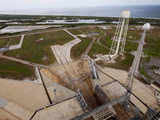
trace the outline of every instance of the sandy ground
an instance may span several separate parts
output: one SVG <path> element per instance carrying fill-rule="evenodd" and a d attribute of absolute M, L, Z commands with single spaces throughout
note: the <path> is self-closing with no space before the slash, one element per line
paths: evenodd
<path fill-rule="evenodd" d="M 87 77 L 89 73 L 90 75 L 90 70 L 88 65 L 88 61 L 87 61 L 77 60 L 79 61 L 75 61 L 71 63 L 65 65 L 61 65 L 55 66 L 56 65 L 50 66 L 50 69 L 52 72 L 53 73 L 58 76 L 59 76 L 59 77 L 61 81 L 59 82 L 62 82 L 72 85 L 72 82 L 75 81 L 80 80 L 81 78 L 82 82 L 84 78 L 85 80 L 86 75 Z"/>
<path fill-rule="evenodd" d="M 58 76 L 59 76 L 59 83 L 63 85 L 64 86 L 69 87 L 67 88 L 74 90 L 72 91 L 77 91 L 79 88 L 82 93 L 87 103 L 90 108 L 95 108 L 97 106 L 96 101 L 94 97 L 90 81 L 89 79 L 90 71 L 88 63 L 88 61 L 83 61 L 80 60 L 76 61 L 66 65 L 52 66 L 50 68 L 51 71 Z"/>

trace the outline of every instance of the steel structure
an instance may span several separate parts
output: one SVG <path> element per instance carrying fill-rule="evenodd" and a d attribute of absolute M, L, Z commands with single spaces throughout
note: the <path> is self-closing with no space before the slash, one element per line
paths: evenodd
<path fill-rule="evenodd" d="M 117 56 L 119 53 L 122 54 L 124 53 L 124 51 L 126 40 L 128 28 L 130 13 L 130 11 L 124 11 L 120 14 L 122 15 L 120 16 L 118 24 L 116 30 L 113 40 L 112 45 L 110 50 L 109 55 L 111 55 L 111 57 Z"/>
<path fill-rule="evenodd" d="M 112 44 L 110 50 L 109 55 L 105 55 L 97 58 L 95 61 L 103 60 L 108 61 L 112 60 L 113 59 L 119 55 L 119 54 L 123 54 L 124 52 L 126 41 L 127 34 L 129 22 L 130 15 L 130 11 L 123 11 L 120 16 L 118 24 L 116 28 L 115 35 L 114 35 Z"/>
<path fill-rule="evenodd" d="M 132 90 L 133 85 L 134 75 L 138 73 L 139 66 L 141 58 L 143 51 L 143 47 L 145 43 L 146 31 L 150 29 L 150 25 L 151 24 L 148 23 L 144 24 L 143 28 L 144 32 L 143 33 L 140 41 L 139 44 L 138 48 L 136 52 L 135 57 L 133 61 L 132 65 L 129 72 L 129 75 L 128 80 L 129 78 L 128 85 L 128 89 L 131 90 Z"/>

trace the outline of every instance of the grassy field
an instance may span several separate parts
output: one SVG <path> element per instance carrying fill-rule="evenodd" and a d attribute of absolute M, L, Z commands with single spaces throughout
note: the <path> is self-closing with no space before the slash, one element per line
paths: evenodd
<path fill-rule="evenodd" d="M 15 45 L 19 43 L 21 38 L 22 37 L 12 37 L 14 38 L 9 38 L 9 45 Z"/>
<path fill-rule="evenodd" d="M 59 44 L 62 45 L 74 39 L 69 35 L 63 31 L 58 31 L 54 32 L 51 32 L 33 35 L 26 35 L 24 39 L 24 43 L 21 49 L 8 52 L 5 53 L 6 55 L 11 56 L 25 60 L 36 63 L 47 65 L 54 63 L 55 59 L 53 54 L 50 48 L 51 45 Z M 84 26 L 84 27 L 77 29 L 70 29 L 69 31 L 76 35 L 79 34 L 87 34 L 91 32 L 98 32 L 99 34 L 100 35 L 96 36 L 97 40 L 100 36 L 100 38 L 99 42 L 96 41 L 93 45 L 93 46 L 89 53 L 89 56 L 94 57 L 94 55 L 99 54 L 108 54 L 112 43 L 112 39 L 114 36 L 115 29 L 107 30 L 100 30 L 100 29 L 96 27 L 92 27 Z M 137 31 L 129 30 L 128 33 L 125 51 L 125 55 L 124 57 L 120 57 L 116 59 L 116 63 L 104 65 L 109 66 L 111 67 L 125 70 L 129 70 L 129 69 L 132 64 L 134 57 L 130 52 L 136 50 L 138 46 L 137 40 L 138 41 L 140 40 L 142 31 Z M 153 56 L 160 57 L 160 48 L 159 50 L 160 42 L 160 28 L 156 28 L 147 33 L 146 42 L 146 44 L 144 48 L 144 53 L 149 57 Z M 93 37 L 81 38 L 82 42 L 73 47 L 71 51 L 71 56 L 76 59 L 80 57 L 85 51 L 88 46 L 93 39 Z M 0 40 L 0 47 L 9 44 L 17 44 L 19 38 L 14 38 L 6 40 Z M 139 70 L 145 74 L 143 69 Z M 15 70 L 13 69 L 16 73 L 16 68 Z M 29 70 L 32 72 L 31 68 Z"/>
<path fill-rule="evenodd" d="M 130 54 L 125 54 L 125 56 L 123 57 L 119 56 L 121 57 L 119 57 L 115 60 L 116 62 L 115 63 L 111 63 L 107 64 L 100 62 L 101 65 L 114 68 L 119 69 L 126 70 L 127 72 L 132 64 L 132 62 L 134 58 L 134 56 Z"/>
<path fill-rule="evenodd" d="M 93 58 L 96 54 L 106 54 L 107 53 L 107 49 L 106 49 L 97 43 L 94 43 L 92 48 L 89 53 L 89 56 Z"/>
<path fill-rule="evenodd" d="M 127 40 L 130 41 L 139 41 L 141 36 L 142 31 L 140 30 L 136 30 L 132 31 L 134 30 L 129 30 L 127 34 Z"/>
<path fill-rule="evenodd" d="M 69 30 L 72 34 L 76 35 L 83 34 L 83 33 L 84 32 L 79 29 L 69 29 L 68 32 Z"/>
<path fill-rule="evenodd" d="M 72 57 L 77 58 L 81 57 L 81 56 L 85 51 L 89 45 L 90 43 L 93 39 L 93 37 L 89 37 L 85 38 L 79 37 L 82 41 L 82 42 L 73 47 L 71 53 Z M 96 36 L 97 39 L 101 34 L 101 32 L 98 28 L 94 27 L 90 27 L 86 26 L 88 27 L 84 27 L 76 29 L 70 29 L 69 31 L 74 34 L 76 35 L 81 34 L 87 34 L 91 32 L 95 32 L 99 33 L 99 36 Z M 101 48 L 98 48 L 98 44 L 96 43 L 95 43 L 92 48 L 89 54 L 91 56 L 93 56 L 94 53 L 99 53 L 97 52 L 102 51 Z"/>
<path fill-rule="evenodd" d="M 135 51 L 137 49 L 138 45 L 138 43 L 134 41 L 136 41 L 140 39 L 140 33 L 135 31 L 129 31 L 128 33 L 126 45 L 125 50 L 125 57 L 120 57 L 116 59 L 116 63 L 105 64 L 100 62 L 100 64 L 111 67 L 119 69 L 128 70 L 129 70 L 130 67 L 134 58 L 134 56 L 130 54 L 131 51 Z M 103 36 L 100 40 L 100 43 L 104 45 L 105 47 L 105 48 L 101 46 L 97 45 L 95 45 L 93 46 L 93 51 L 91 51 L 91 55 L 93 55 L 93 53 L 109 54 L 109 52 L 112 42 L 113 36 L 114 38 L 115 29 L 114 27 L 114 29 L 103 31 L 104 35 Z M 94 47 L 95 46 L 95 49 Z"/>
<path fill-rule="evenodd" d="M 73 29 L 69 29 L 70 32 L 76 35 L 81 34 L 87 34 L 91 32 L 96 32 L 100 33 L 101 32 L 100 29 L 95 26 L 82 26 L 84 27 Z"/>
<path fill-rule="evenodd" d="M 55 59 L 50 47 L 52 46 L 50 45 L 54 45 L 58 44 L 62 45 L 74 39 L 73 38 L 73 37 L 67 34 L 66 32 L 62 31 L 58 31 L 54 32 L 51 32 L 39 34 L 31 35 L 27 35 L 25 36 L 23 45 L 21 49 L 10 51 L 5 53 L 5 55 L 12 56 L 21 59 L 36 63 L 47 65 L 52 64 L 55 60 Z"/>
<path fill-rule="evenodd" d="M 0 58 L 1 63 L 0 66 L 0 77 L 5 78 L 15 79 L 22 80 L 24 78 L 33 78 L 34 76 L 34 69 L 32 67 L 25 65 L 15 62 L 4 59 L 2 59 Z"/>
<path fill-rule="evenodd" d="M 95 37 L 98 39 L 100 37 L 99 43 L 97 40 L 93 45 L 92 48 L 89 53 L 90 58 L 91 57 L 94 57 L 94 55 L 99 54 L 108 54 L 112 43 L 112 40 L 111 40 L 114 36 L 115 29 L 103 30 L 96 27 L 92 28 L 93 27 L 85 27 L 83 28 L 77 29 L 73 29 L 69 31 L 73 33 L 74 34 L 87 34 L 89 32 L 98 32 L 99 34 L 100 35 Z M 138 33 L 140 32 L 130 31 L 129 32 L 129 36 L 133 36 L 131 37 L 134 38 L 132 41 L 128 40 L 130 41 L 127 41 L 125 50 L 126 50 L 127 54 L 126 52 L 126 59 L 122 61 L 123 64 L 119 64 L 119 68 L 122 68 L 121 65 L 125 64 L 126 62 L 127 66 L 128 66 L 131 61 L 132 63 L 131 54 L 130 56 L 129 53 L 130 52 L 137 49 L 138 45 L 139 44 L 135 42 L 131 42 L 133 41 L 138 39 L 139 36 L 136 36 L 136 33 L 140 34 Z M 83 41 L 76 46 L 72 49 L 72 54 L 74 57 L 78 57 L 83 53 L 84 53 L 87 47 L 93 38 L 87 38 L 83 39 L 81 38 Z M 129 55 L 129 57 L 127 56 Z M 127 68 L 128 70 L 128 67 Z"/>
<path fill-rule="evenodd" d="M 83 38 L 79 37 L 82 41 L 78 44 L 72 48 L 71 52 L 71 56 L 74 58 L 80 58 L 81 56 L 85 51 L 88 46 L 92 40 L 91 38 Z"/>
<path fill-rule="evenodd" d="M 7 45 L 9 41 L 8 39 L 0 39 L 0 48 L 5 47 L 7 47 Z"/>
<path fill-rule="evenodd" d="M 107 64 L 107 66 L 120 69 L 126 70 L 128 71 L 132 64 L 132 62 L 134 58 L 134 56 L 129 53 L 132 51 L 138 50 L 137 49 L 138 45 L 138 41 L 141 39 L 141 35 L 143 31 L 137 30 L 139 31 L 133 31 L 129 30 L 128 33 L 126 45 L 125 50 L 126 51 L 125 55 L 125 59 L 120 57 L 116 59 L 116 63 L 112 64 Z M 144 52 L 147 57 L 143 58 L 142 62 L 144 60 L 149 62 L 151 57 L 160 57 L 160 48 L 159 50 L 160 42 L 160 28 L 155 28 L 148 32 L 145 40 L 146 43 L 144 47 Z M 142 65 L 139 70 L 141 71 L 139 72 L 145 76 L 145 77 L 150 78 L 150 77 L 146 72 L 143 66 L 144 65 Z M 104 41 L 108 41 L 104 39 L 100 41 L 104 44 L 108 44 Z M 109 35 L 108 40 L 110 41 L 111 37 Z M 107 33 L 110 35 L 114 35 L 111 33 Z M 110 44 L 110 43 L 111 42 L 107 43 Z"/>
<path fill-rule="evenodd" d="M 160 28 L 155 28 L 155 29 L 148 32 L 147 35 L 146 40 L 146 44 L 144 48 L 144 50 L 145 54 L 149 56 L 160 57 Z"/>
<path fill-rule="evenodd" d="M 0 48 L 9 46 L 10 45 L 15 45 L 19 43 L 20 39 L 20 37 L 12 37 L 10 38 L 0 38 Z"/>

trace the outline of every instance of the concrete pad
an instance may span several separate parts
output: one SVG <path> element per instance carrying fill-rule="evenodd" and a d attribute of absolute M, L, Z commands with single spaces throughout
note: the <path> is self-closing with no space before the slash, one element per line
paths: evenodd
<path fill-rule="evenodd" d="M 61 103 L 55 105 L 42 111 L 41 111 L 37 114 L 36 115 L 33 120 L 51 120 L 52 117 L 52 120 L 69 120 L 79 115 L 83 114 L 83 112 L 76 98 L 74 98 L 69 100 L 68 100 Z"/>
<path fill-rule="evenodd" d="M 46 74 L 42 72 L 41 72 L 43 79 L 48 91 L 51 98 L 54 104 L 55 103 L 56 103 L 72 97 L 76 95 L 77 94 L 73 91 L 65 87 L 64 87 L 61 85 L 55 82 L 52 81 L 53 77 L 49 76 L 46 76 L 49 74 Z"/>
<path fill-rule="evenodd" d="M 0 120 L 20 120 L 20 119 L 8 112 L 3 109 L 0 109 Z"/>
<path fill-rule="evenodd" d="M 31 82 L 27 82 L 12 80 L 4 79 L 0 79 L 0 86 L 1 84 L 0 91 L 0 97 L 12 102 L 16 104 L 29 111 L 33 112 L 39 108 L 48 104 L 49 104 L 49 102 L 47 98 L 46 94 L 42 85 Z"/>
<path fill-rule="evenodd" d="M 120 96 L 124 96 L 127 92 L 127 90 L 117 82 L 114 82 L 112 83 L 102 87 L 102 89 L 110 99 L 111 100 L 113 100 L 122 97 Z"/>
<path fill-rule="evenodd" d="M 10 26 L 6 27 L 1 30 L 0 29 L 0 34 L 9 33 L 13 33 L 20 32 L 29 31 L 42 29 L 46 29 L 50 27 L 53 27 L 51 26 L 47 26 L 49 25 L 43 26 L 39 26 L 41 25 L 37 26 Z"/>
<path fill-rule="evenodd" d="M 137 96 L 145 103 L 149 106 L 150 106 L 154 109 L 159 108 L 156 98 L 154 95 L 154 90 L 152 89 L 148 86 L 139 81 L 140 80 L 134 79 L 133 85 L 133 89 L 132 92 Z M 114 69 L 112 68 L 105 67 L 103 70 L 103 71 L 111 76 L 117 80 L 119 80 L 123 85 L 127 85 L 128 83 L 128 73 L 126 71 Z M 143 112 L 147 111 L 143 108 L 145 107 L 141 107 L 142 105 L 138 103 L 140 102 L 134 101 L 136 100 L 132 98 L 134 97 L 131 97 L 131 101 L 138 107 L 140 108 L 142 112 Z"/>
<path fill-rule="evenodd" d="M 32 114 L 32 112 L 30 112 L 22 107 L 14 103 L 10 102 L 9 102 L 7 106 L 4 107 L 4 108 L 7 112 L 12 113 L 12 115 L 16 116 L 16 117 L 21 119 L 24 120 L 28 120 Z"/>
<path fill-rule="evenodd" d="M 0 108 L 1 108 L 5 107 L 8 103 L 8 101 L 6 99 L 0 98 Z"/>

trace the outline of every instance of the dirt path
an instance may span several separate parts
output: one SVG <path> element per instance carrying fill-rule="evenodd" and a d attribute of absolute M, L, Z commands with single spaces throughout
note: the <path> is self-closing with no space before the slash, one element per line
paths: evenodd
<path fill-rule="evenodd" d="M 84 55 L 88 55 L 88 54 L 91 49 L 93 45 L 97 39 L 94 37 L 93 39 L 83 54 Z"/>
<path fill-rule="evenodd" d="M 17 62 L 19 63 L 28 65 L 34 67 L 38 66 L 46 68 L 49 68 L 47 66 L 43 65 L 30 62 L 23 60 L 12 57 L 7 56 L 0 54 L 0 57 L 6 59 Z"/>

